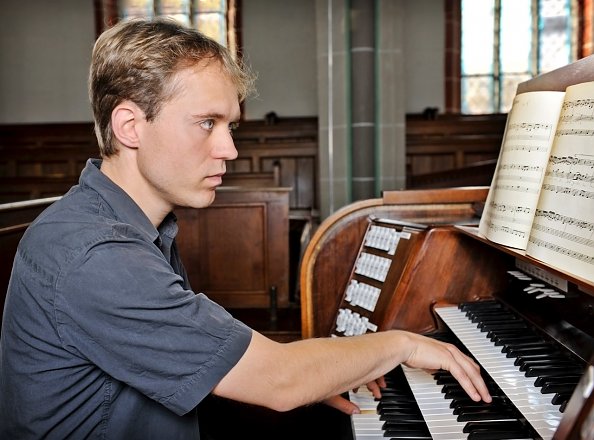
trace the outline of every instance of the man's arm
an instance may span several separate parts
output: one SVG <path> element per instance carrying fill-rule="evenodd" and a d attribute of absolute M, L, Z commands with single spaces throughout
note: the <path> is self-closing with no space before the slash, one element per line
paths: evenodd
<path fill-rule="evenodd" d="M 236 400 L 259 405 L 280 411 L 286 411 L 304 405 L 329 399 L 331 405 L 348 412 L 354 407 L 339 404 L 333 400 L 339 394 L 374 381 L 402 363 L 412 367 L 435 370 L 444 369 L 451 372 L 473 400 L 491 401 L 490 397 L 477 365 L 454 346 L 419 335 L 402 331 L 393 330 L 350 337 L 308 339 L 284 344 L 273 341 L 254 331 L 250 345 L 241 359 L 219 383 L 214 390 L 214 394 Z"/>

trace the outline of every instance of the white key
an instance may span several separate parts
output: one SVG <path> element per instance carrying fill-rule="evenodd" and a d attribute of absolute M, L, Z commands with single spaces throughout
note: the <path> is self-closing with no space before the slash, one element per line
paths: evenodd
<path fill-rule="evenodd" d="M 471 322 L 463 311 L 455 307 L 449 307 L 435 308 L 438 314 L 498 385 L 501 389 L 520 411 L 530 424 L 544 440 L 551 439 L 562 417 L 559 407 L 551 403 L 551 396 L 543 395 L 538 388 L 534 386 L 534 378 L 527 378 L 518 366 L 513 365 L 515 359 L 509 358 L 486 336 L 486 332 L 481 332 L 476 323 Z"/>

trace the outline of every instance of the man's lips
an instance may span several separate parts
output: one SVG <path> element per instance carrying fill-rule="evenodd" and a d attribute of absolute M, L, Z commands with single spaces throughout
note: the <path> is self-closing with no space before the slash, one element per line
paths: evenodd
<path fill-rule="evenodd" d="M 222 180 L 224 173 L 219 173 L 221 174 L 217 174 L 209 176 L 205 179 L 213 185 L 216 186 L 218 186 L 222 184 Z"/>

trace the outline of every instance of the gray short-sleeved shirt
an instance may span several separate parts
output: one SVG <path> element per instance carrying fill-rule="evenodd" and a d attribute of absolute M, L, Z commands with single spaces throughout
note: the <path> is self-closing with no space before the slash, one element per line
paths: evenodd
<path fill-rule="evenodd" d="M 174 239 L 178 228 L 172 213 L 157 230 L 129 196 L 99 171 L 100 160 L 89 160 L 76 187 L 47 209 L 27 230 L 17 250 L 5 306 L 0 344 L 0 438 L 19 438 L 191 439 L 199 437 L 196 406 L 243 355 L 251 338 L 251 330 L 205 296 L 192 292 L 178 254 Z"/>

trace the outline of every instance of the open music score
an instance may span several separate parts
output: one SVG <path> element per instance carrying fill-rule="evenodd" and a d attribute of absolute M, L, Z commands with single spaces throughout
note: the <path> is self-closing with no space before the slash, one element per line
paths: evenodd
<path fill-rule="evenodd" d="M 378 218 L 370 216 L 368 226 L 364 236 L 340 305 L 332 331 L 332 336 L 351 336 L 376 331 L 381 327 L 383 316 L 382 312 L 392 295 L 392 291 L 386 292 L 385 286 L 391 289 L 396 285 L 406 264 L 413 247 L 425 229 L 425 225 Z"/>
<path fill-rule="evenodd" d="M 586 280 L 594 281 L 594 81 L 569 86 L 565 92 L 547 91 L 528 92 L 517 95 L 509 115 L 498 162 L 479 227 L 480 233 L 490 240 L 509 247 L 525 250 L 527 255 Z"/>

